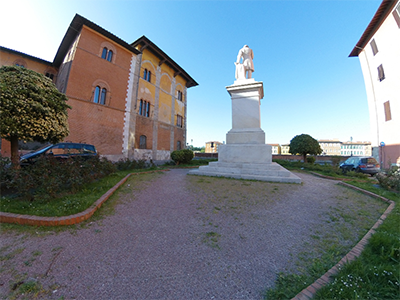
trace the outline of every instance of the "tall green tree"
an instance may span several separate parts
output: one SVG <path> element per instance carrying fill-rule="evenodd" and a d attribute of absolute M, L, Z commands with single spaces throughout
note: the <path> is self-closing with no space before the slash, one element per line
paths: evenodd
<path fill-rule="evenodd" d="M 322 150 L 317 140 L 316 140 L 309 135 L 307 134 L 303 134 L 295 136 L 290 142 L 289 149 L 290 153 L 295 155 L 300 153 L 303 157 L 303 161 L 306 163 L 307 162 L 306 158 L 307 154 L 316 155 L 321 154 Z"/>
<path fill-rule="evenodd" d="M 14 165 L 19 164 L 18 149 L 18 140 L 45 142 L 57 143 L 69 134 L 67 109 L 71 107 L 66 102 L 68 99 L 63 93 L 59 92 L 51 80 L 43 75 L 31 70 L 22 67 L 12 66 L 2 66 L 0 69 L 0 133 L 1 137 L 11 142 L 11 159 Z"/>

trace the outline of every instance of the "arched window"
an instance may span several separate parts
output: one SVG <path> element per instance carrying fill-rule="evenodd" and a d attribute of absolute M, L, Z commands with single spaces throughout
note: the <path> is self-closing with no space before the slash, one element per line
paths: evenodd
<path fill-rule="evenodd" d="M 101 94 L 100 104 L 101 104 L 105 105 L 106 101 L 106 97 L 107 91 L 105 88 L 103 88 Z"/>
<path fill-rule="evenodd" d="M 105 46 L 103 49 L 101 58 L 106 59 L 107 58 L 107 54 L 108 50 Z"/>
<path fill-rule="evenodd" d="M 139 141 L 139 149 L 147 149 L 146 145 L 147 139 L 145 135 L 141 135 Z"/>
<path fill-rule="evenodd" d="M 147 69 L 144 69 L 143 78 L 143 79 L 147 80 Z"/>
<path fill-rule="evenodd" d="M 106 88 L 101 88 L 100 86 L 96 86 L 94 96 L 93 102 L 96 103 L 98 103 L 104 105 L 106 104 L 107 90 Z"/>
<path fill-rule="evenodd" d="M 181 142 L 179 141 L 177 141 L 177 145 L 176 150 L 181 150 Z"/>
<path fill-rule="evenodd" d="M 151 71 L 148 71 L 147 77 L 147 81 L 150 82 L 151 82 Z"/>
<path fill-rule="evenodd" d="M 98 86 L 96 86 L 95 91 L 94 99 L 94 103 L 99 103 L 100 93 L 100 87 Z"/>
<path fill-rule="evenodd" d="M 109 50 L 108 53 L 107 57 L 107 61 L 111 62 L 112 60 L 113 54 L 112 50 Z"/>
<path fill-rule="evenodd" d="M 45 76 L 51 79 L 52 81 L 54 78 L 54 74 L 47 72 L 46 72 Z"/>

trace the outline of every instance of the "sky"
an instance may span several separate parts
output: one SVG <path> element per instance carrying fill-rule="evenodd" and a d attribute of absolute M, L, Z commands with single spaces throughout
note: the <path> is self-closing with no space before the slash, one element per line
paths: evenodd
<path fill-rule="evenodd" d="M 207 141 L 225 141 L 227 132 L 232 128 L 231 100 L 226 88 L 235 82 L 235 62 L 239 50 L 246 44 L 253 49 L 255 71 L 252 78 L 263 82 L 264 97 L 261 101 L 261 128 L 266 132 L 266 144 L 286 144 L 296 135 L 308 134 L 317 139 L 338 139 L 342 141 L 370 141 L 369 115 L 364 82 L 358 57 L 348 57 L 379 7 L 381 0 L 216 0 L 51 0 L 0 0 L 2 11 L 0 19 L 0 45 L 52 62 L 60 44 L 75 14 L 79 14 L 129 43 L 144 35 L 159 47 L 186 71 L 200 85 L 188 89 L 187 128 L 187 144 L 199 147 L 204 146 Z"/>

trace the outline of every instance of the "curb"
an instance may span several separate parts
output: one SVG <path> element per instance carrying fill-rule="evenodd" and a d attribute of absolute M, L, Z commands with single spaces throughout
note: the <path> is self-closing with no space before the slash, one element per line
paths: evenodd
<path fill-rule="evenodd" d="M 316 176 L 319 177 L 332 180 L 341 181 L 348 181 L 352 179 L 344 178 L 340 178 L 329 176 L 323 175 L 315 172 L 309 171 L 310 174 L 311 172 L 311 174 Z"/>
<path fill-rule="evenodd" d="M 93 215 L 95 211 L 99 209 L 104 202 L 122 185 L 123 185 L 130 176 L 134 175 L 166 171 L 168 170 L 160 170 L 158 171 L 152 171 L 136 173 L 131 173 L 126 176 L 104 194 L 88 208 L 81 212 L 73 215 L 58 217 L 49 217 L 30 215 L 16 214 L 14 213 L 0 212 L 0 223 L 11 223 L 23 225 L 46 226 L 50 226 L 71 225 L 80 223 L 88 219 Z"/>
<path fill-rule="evenodd" d="M 381 200 L 389 204 L 389 206 L 374 225 L 360 241 L 351 249 L 349 253 L 345 256 L 334 266 L 312 284 L 303 290 L 290 300 L 307 300 L 312 299 L 319 289 L 331 282 L 331 277 L 339 273 L 341 266 L 347 263 L 354 261 L 358 257 L 359 257 L 367 244 L 370 237 L 374 234 L 376 230 L 383 222 L 390 213 L 395 207 L 395 202 L 393 201 L 373 193 L 354 186 L 340 181 L 338 184 L 358 191 L 367 195 Z"/>

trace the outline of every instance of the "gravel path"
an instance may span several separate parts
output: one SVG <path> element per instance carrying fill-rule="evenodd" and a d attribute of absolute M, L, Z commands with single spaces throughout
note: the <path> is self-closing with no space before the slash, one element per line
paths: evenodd
<path fill-rule="evenodd" d="M 102 220 L 91 222 L 76 230 L 37 236 L 13 232 L 1 233 L 1 248 L 0 295 L 4 298 L 12 292 L 13 283 L 30 278 L 42 286 L 42 293 L 38 297 L 49 299 L 97 299 L 261 299 L 264 291 L 273 285 L 277 272 L 294 268 L 294 255 L 307 249 L 306 242 L 312 243 L 310 236 L 322 223 L 326 223 L 328 210 L 337 205 L 342 198 L 367 197 L 335 184 L 336 182 L 300 173 L 303 185 L 243 181 L 187 175 L 187 170 L 175 169 L 158 176 L 149 184 L 138 190 L 125 185 L 129 193 L 121 193 L 114 214 L 106 216 Z M 214 193 L 216 186 L 223 191 L 218 194 Z"/>

